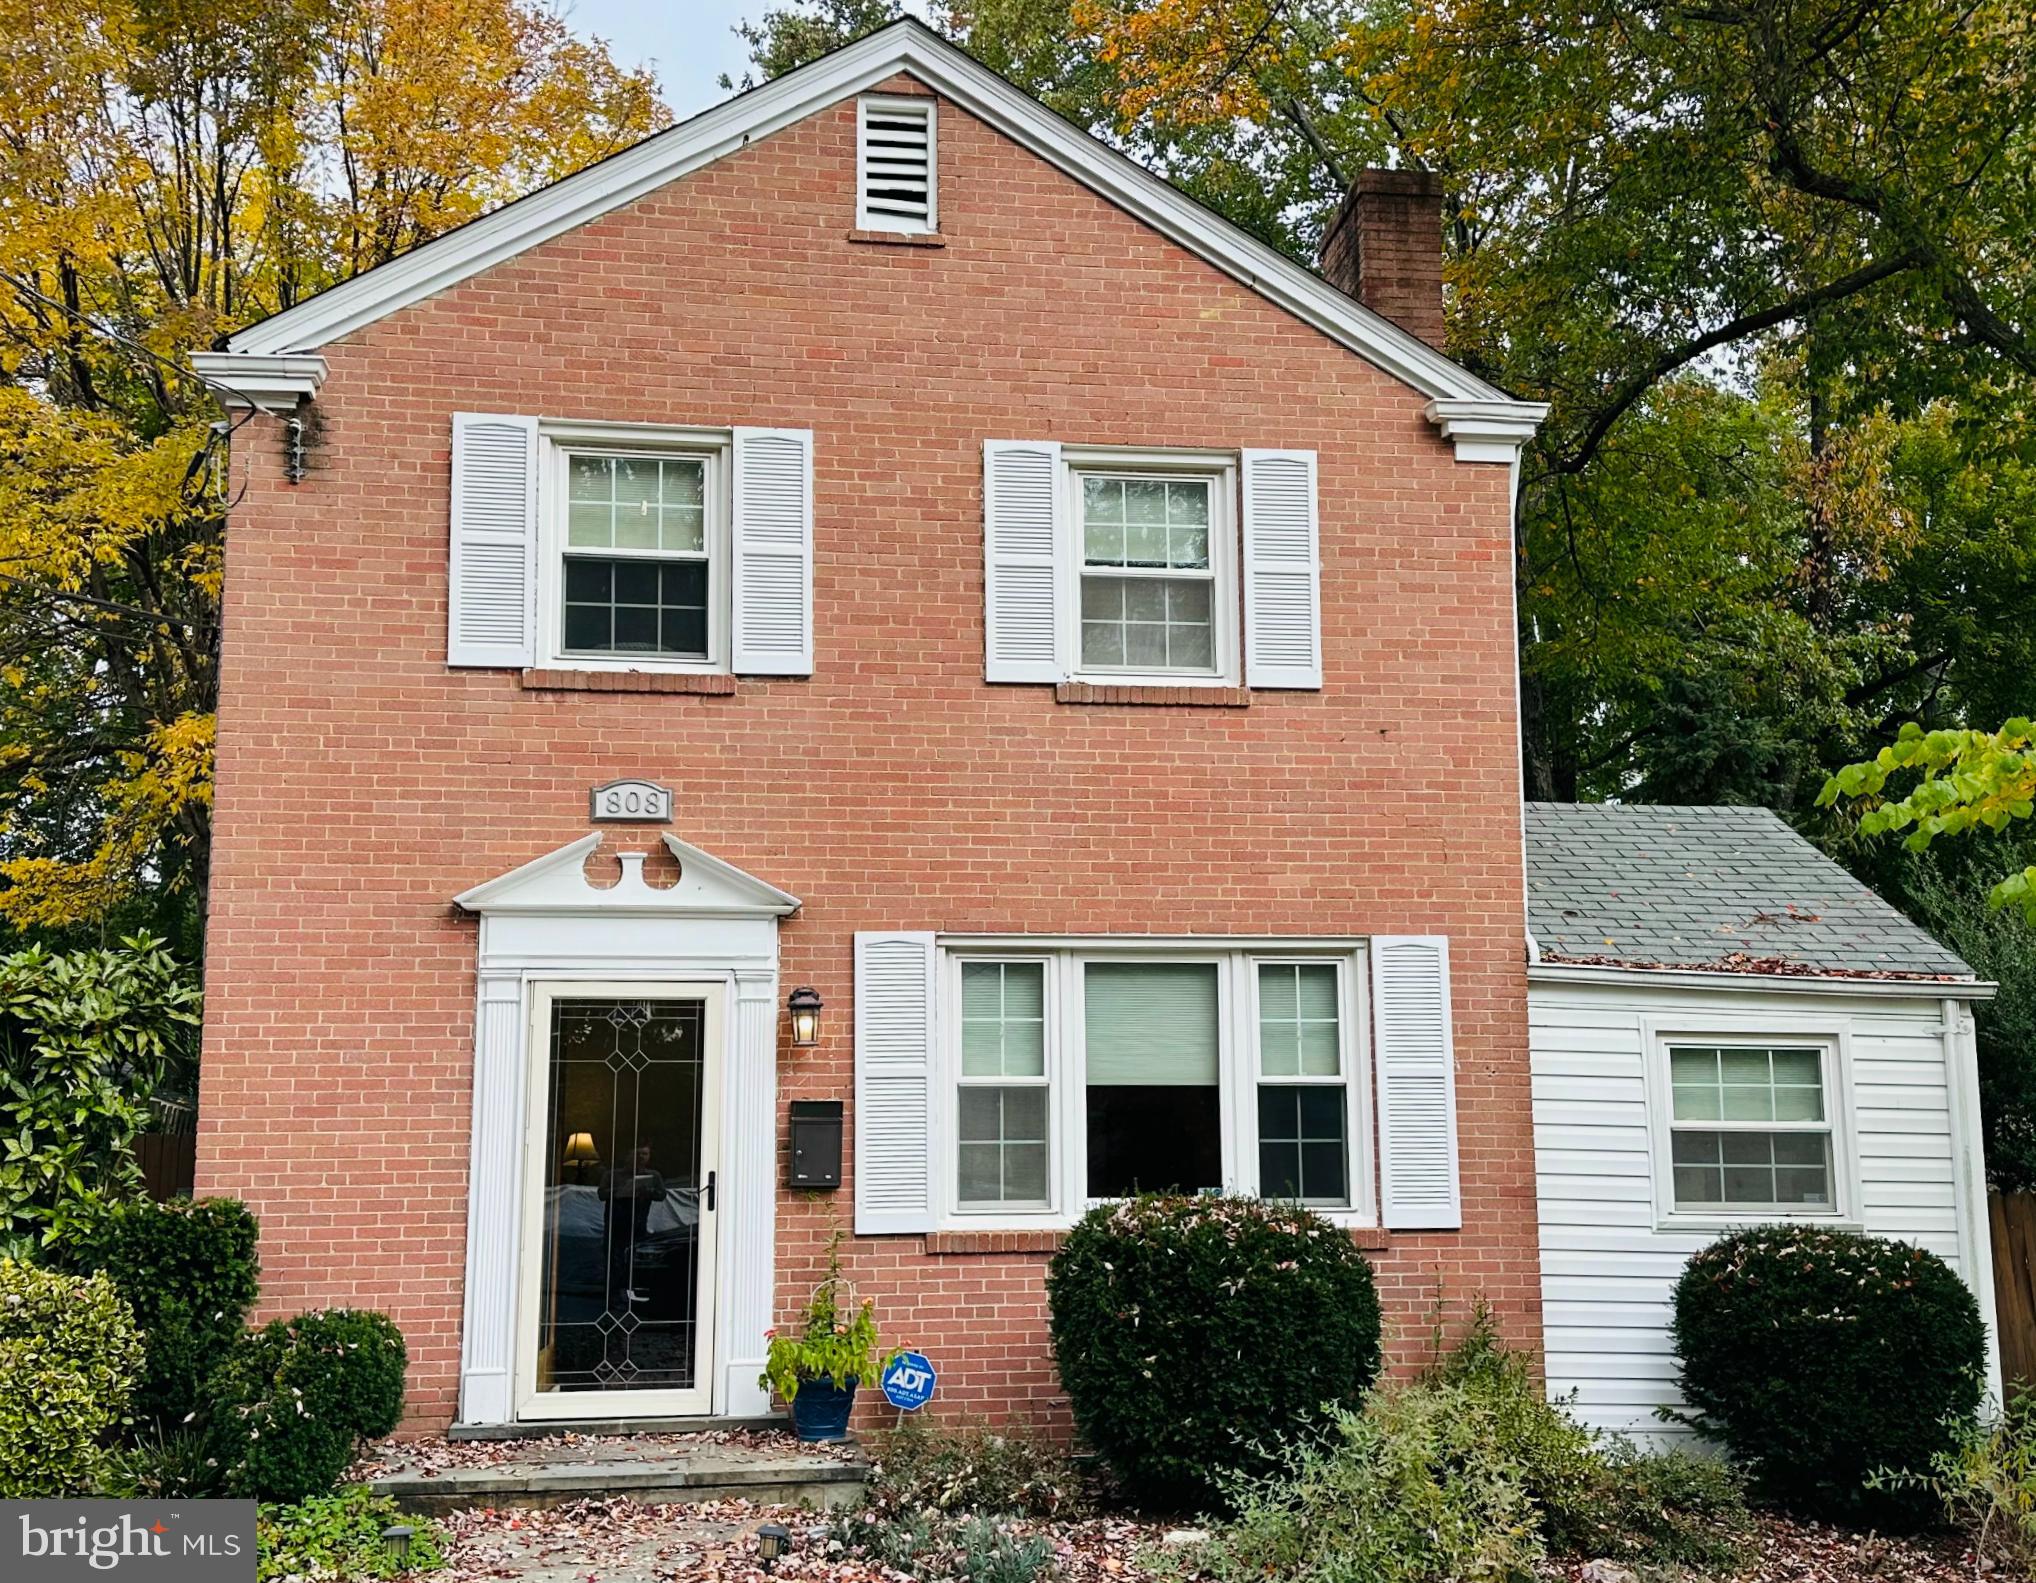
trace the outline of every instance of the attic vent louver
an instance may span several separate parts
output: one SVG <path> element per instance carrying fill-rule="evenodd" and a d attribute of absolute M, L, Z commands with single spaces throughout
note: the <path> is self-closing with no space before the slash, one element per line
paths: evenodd
<path fill-rule="evenodd" d="M 863 98 L 858 105 L 858 229 L 929 234 L 937 229 L 935 193 L 936 167 L 935 108 L 931 98 Z"/>

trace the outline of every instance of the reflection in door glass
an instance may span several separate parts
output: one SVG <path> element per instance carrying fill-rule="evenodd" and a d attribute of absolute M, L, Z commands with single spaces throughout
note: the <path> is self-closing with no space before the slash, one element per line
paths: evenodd
<path fill-rule="evenodd" d="M 704 1002 L 697 1000 L 557 1000 L 552 1007 L 537 1371 L 539 1391 L 683 1390 L 695 1388 L 702 1127 Z"/>

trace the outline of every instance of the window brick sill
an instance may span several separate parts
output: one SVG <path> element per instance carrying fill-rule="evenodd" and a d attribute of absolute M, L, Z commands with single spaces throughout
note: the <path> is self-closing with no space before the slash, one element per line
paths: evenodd
<path fill-rule="evenodd" d="M 1065 1232 L 1043 1230 L 1039 1231 L 953 1231 L 929 1233 L 924 1238 L 925 1252 L 931 1256 L 974 1256 L 1007 1254 L 1029 1254 L 1048 1255 L 1058 1250 L 1065 1238 Z"/>
<path fill-rule="evenodd" d="M 1233 708 L 1249 707 L 1252 702 L 1250 689 L 1185 686 L 1108 685 L 1079 682 L 1064 682 L 1056 685 L 1055 699 L 1060 703 L 1083 705 L 1152 705 Z"/>
<path fill-rule="evenodd" d="M 521 685 L 525 691 L 581 691 L 594 692 L 728 695 L 736 693 L 736 679 L 733 675 L 688 673 L 527 669 L 521 671 Z"/>
<path fill-rule="evenodd" d="M 940 249 L 947 245 L 945 237 L 937 233 L 916 233 L 851 230 L 846 233 L 846 239 L 853 243 L 876 245 Z"/>

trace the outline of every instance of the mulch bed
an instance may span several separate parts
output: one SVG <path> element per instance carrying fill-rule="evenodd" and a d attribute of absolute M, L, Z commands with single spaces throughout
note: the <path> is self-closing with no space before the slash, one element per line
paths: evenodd
<path fill-rule="evenodd" d="M 1969 1541 L 1963 1534 L 1949 1533 L 1897 1539 L 1762 1514 L 1757 1519 L 1757 1554 L 1751 1564 L 1714 1583 L 1970 1583 L 1978 1573 Z M 1584 1577 L 1587 1562 L 1551 1566 L 1548 1576 L 1571 1583 Z"/>

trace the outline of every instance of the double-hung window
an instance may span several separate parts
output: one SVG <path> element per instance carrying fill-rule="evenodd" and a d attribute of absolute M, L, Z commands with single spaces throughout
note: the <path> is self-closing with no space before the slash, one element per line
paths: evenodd
<path fill-rule="evenodd" d="M 1097 681 L 1232 682 L 1236 681 L 1235 468 L 1226 461 L 1159 455 L 1147 457 L 1071 452 L 1066 463 L 1076 576 L 1074 629 L 1069 635 L 1072 674 Z"/>
<path fill-rule="evenodd" d="M 726 669 L 727 542 L 725 497 L 726 444 L 673 432 L 669 439 L 559 427 L 548 434 L 547 483 L 542 540 L 539 629 L 546 639 L 545 662 L 575 667 L 704 670 Z"/>
<path fill-rule="evenodd" d="M 1281 955 L 1246 948 L 1161 952 L 1084 946 L 1008 955 L 959 945 L 946 953 L 948 1089 L 952 1096 L 953 1150 L 947 1201 L 959 1224 L 993 1217 L 1019 1223 L 1066 1223 L 1090 1203 L 1152 1191 L 1237 1191 L 1302 1202 L 1362 1218 L 1370 1214 L 1360 1027 L 1353 1013 L 1361 960 L 1345 950 Z"/>
<path fill-rule="evenodd" d="M 1773 1218 L 1838 1215 L 1843 1195 L 1842 1140 L 1837 1129 L 1836 1048 L 1832 1040 L 1726 1040 L 1676 1037 L 1660 1041 L 1660 1057 L 1666 1078 L 1666 1208 L 1674 1217 Z"/>

